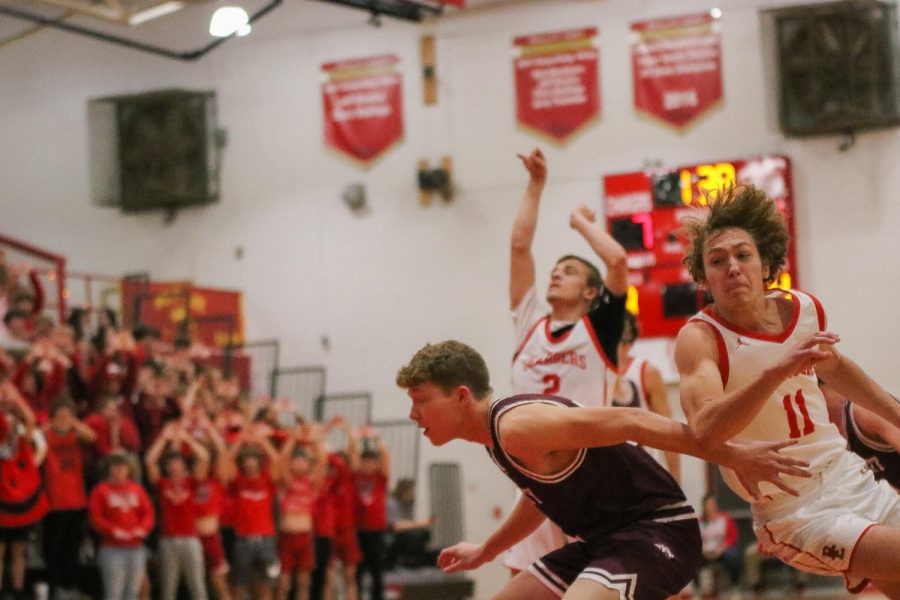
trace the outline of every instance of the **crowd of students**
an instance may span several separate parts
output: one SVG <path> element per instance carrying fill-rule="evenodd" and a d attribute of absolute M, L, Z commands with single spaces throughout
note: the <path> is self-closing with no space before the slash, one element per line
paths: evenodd
<path fill-rule="evenodd" d="M 32 598 L 36 590 L 48 590 L 53 599 L 100 597 L 100 590 L 91 585 L 91 572 L 98 573 L 104 599 L 161 598 L 207 599 L 330 598 L 331 579 L 342 578 L 345 599 L 356 600 L 362 575 L 369 574 L 368 598 L 381 600 L 390 455 L 373 428 L 352 429 L 342 417 L 315 424 L 293 411 L 289 401 L 266 398 L 246 399 L 237 379 L 205 364 L 206 350 L 183 339 L 168 345 L 152 327 L 128 331 L 117 326 L 114 312 L 74 310 L 66 324 L 56 324 L 40 312 L 40 285 L 25 285 L 27 269 L 9 267 L 0 257 L 0 305 L 5 322 L 0 339 L 0 597 Z M 40 547 L 45 568 L 36 574 L 26 567 L 26 549 Z M 331 430 L 343 430 L 347 446 L 335 452 L 325 444 Z"/>

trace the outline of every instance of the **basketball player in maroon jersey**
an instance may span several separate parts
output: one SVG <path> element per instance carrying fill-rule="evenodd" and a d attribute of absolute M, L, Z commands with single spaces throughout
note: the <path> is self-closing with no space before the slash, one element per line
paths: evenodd
<path fill-rule="evenodd" d="M 494 600 L 552 600 L 561 596 L 569 600 L 660 600 L 680 591 L 693 576 L 703 560 L 697 517 L 675 480 L 640 447 L 625 442 L 629 440 L 666 450 L 690 454 L 740 470 L 743 483 L 756 490 L 757 482 L 766 481 L 786 490 L 778 474 L 802 475 L 802 462 L 779 455 L 778 450 L 790 444 L 723 444 L 713 453 L 701 447 L 688 426 L 640 409 L 608 407 L 582 407 L 562 397 L 528 393 L 494 401 L 486 365 L 478 352 L 460 342 L 448 341 L 423 347 L 397 375 L 397 385 L 408 390 L 412 405 L 409 417 L 424 429 L 424 435 L 437 447 L 457 438 L 484 445 L 495 462 L 523 492 L 523 497 L 505 523 L 481 545 L 462 543 L 442 551 L 437 564 L 448 572 L 478 568 L 533 531 L 547 516 L 575 540 L 543 557 L 509 581 Z"/>

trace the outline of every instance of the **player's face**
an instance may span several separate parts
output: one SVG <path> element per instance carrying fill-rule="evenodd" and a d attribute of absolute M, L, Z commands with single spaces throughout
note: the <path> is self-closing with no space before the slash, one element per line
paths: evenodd
<path fill-rule="evenodd" d="M 704 282 L 717 303 L 728 304 L 751 301 L 762 295 L 765 290 L 764 279 L 768 271 L 762 263 L 758 249 L 751 235 L 745 230 L 737 228 L 728 228 L 714 234 L 706 240 L 703 253 L 704 267 Z"/>
<path fill-rule="evenodd" d="M 455 438 L 457 427 L 461 420 L 461 412 L 457 406 L 454 395 L 431 383 L 424 383 L 409 388 L 407 392 L 412 402 L 409 418 L 415 422 L 422 429 L 424 434 L 434 446 L 440 446 Z"/>
<path fill-rule="evenodd" d="M 582 299 L 587 290 L 588 268 L 577 259 L 567 259 L 558 263 L 552 271 L 546 298 L 550 304 L 556 301 L 578 301 Z"/>

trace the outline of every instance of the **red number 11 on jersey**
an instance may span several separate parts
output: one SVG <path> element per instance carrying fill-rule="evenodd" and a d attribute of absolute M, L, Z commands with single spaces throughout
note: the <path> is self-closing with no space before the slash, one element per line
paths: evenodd
<path fill-rule="evenodd" d="M 783 404 L 787 417 L 790 430 L 790 438 L 795 439 L 809 434 L 813 432 L 815 428 L 808 412 L 802 390 L 798 390 L 795 395 L 792 403 L 790 394 L 783 396 Z M 797 410 L 803 418 L 803 429 L 801 434 L 798 421 Z M 794 406 L 796 404 L 796 411 Z"/>

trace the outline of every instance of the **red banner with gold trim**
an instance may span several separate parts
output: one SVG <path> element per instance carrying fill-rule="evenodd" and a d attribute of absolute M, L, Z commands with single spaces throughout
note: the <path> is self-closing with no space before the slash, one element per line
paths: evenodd
<path fill-rule="evenodd" d="M 638 110 L 678 130 L 693 125 L 695 120 L 720 103 L 723 97 L 721 44 L 718 17 L 709 12 L 699 14 L 632 23 L 631 30 L 633 39 L 632 50 L 632 61 L 635 105 Z"/>
<path fill-rule="evenodd" d="M 520 126 L 546 137 L 559 144 L 563 144 L 598 118 L 600 113 L 599 51 L 593 44 L 597 33 L 596 27 L 516 37 L 513 44 L 521 50 L 514 62 L 516 88 L 517 120 Z"/>
<path fill-rule="evenodd" d="M 129 328 L 134 321 L 160 329 L 162 340 L 172 342 L 182 332 L 187 318 L 187 333 L 192 341 L 209 346 L 225 348 L 230 340 L 233 345 L 243 342 L 242 294 L 238 291 L 196 287 L 188 282 L 149 282 L 125 280 L 122 284 L 122 313 L 125 326 Z"/>
<path fill-rule="evenodd" d="M 328 76 L 328 81 L 322 84 L 325 141 L 329 147 L 365 165 L 376 159 L 402 139 L 404 133 L 402 91 L 402 76 L 394 69 L 399 60 L 396 55 L 382 55 L 373 57 L 326 63 L 321 68 Z"/>

